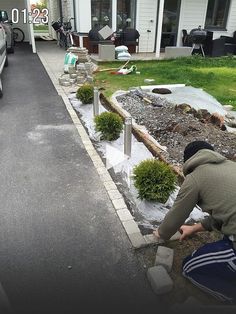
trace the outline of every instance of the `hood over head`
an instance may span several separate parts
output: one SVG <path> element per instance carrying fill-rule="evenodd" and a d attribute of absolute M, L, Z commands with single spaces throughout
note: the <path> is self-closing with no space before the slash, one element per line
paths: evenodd
<path fill-rule="evenodd" d="M 190 173 L 196 168 L 201 165 L 208 164 L 219 164 L 227 160 L 227 158 L 216 152 L 208 149 L 201 149 L 185 162 L 183 168 L 183 172 L 185 176 Z"/>
<path fill-rule="evenodd" d="M 214 149 L 212 145 L 205 141 L 199 140 L 198 140 L 190 142 L 185 148 L 184 153 L 184 162 L 185 162 L 200 150 L 203 149 L 208 149 L 214 151 Z"/>

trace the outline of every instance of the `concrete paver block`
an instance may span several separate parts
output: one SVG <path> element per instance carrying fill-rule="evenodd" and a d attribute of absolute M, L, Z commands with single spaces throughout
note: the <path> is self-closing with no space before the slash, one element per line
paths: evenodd
<path fill-rule="evenodd" d="M 99 175 L 102 182 L 107 182 L 112 180 L 112 179 L 109 173 L 105 173 L 107 174 L 101 174 Z"/>
<path fill-rule="evenodd" d="M 117 188 L 114 182 L 112 181 L 106 181 L 105 180 L 104 185 L 107 191 L 116 189 Z"/>
<path fill-rule="evenodd" d="M 163 239 L 159 239 L 152 234 L 147 234 L 149 235 L 145 235 L 144 238 L 147 244 L 159 243 L 160 244 L 164 243 L 164 240 Z"/>
<path fill-rule="evenodd" d="M 96 168 L 98 173 L 101 174 L 107 174 L 108 173 L 106 167 L 105 169 L 104 165 L 100 166 L 102 167 Z"/>
<path fill-rule="evenodd" d="M 178 230 L 170 239 L 170 241 L 180 240 L 179 239 L 181 236 L 181 234 Z"/>
<path fill-rule="evenodd" d="M 103 167 L 104 166 L 102 162 L 93 162 L 94 165 L 96 169 L 99 168 Z"/>
<path fill-rule="evenodd" d="M 149 280 L 153 290 L 157 295 L 159 295 L 167 293 L 171 291 L 173 287 L 173 282 L 166 270 L 163 266 L 155 266 L 148 269 L 147 274 L 148 280 Z"/>
<path fill-rule="evenodd" d="M 192 51 L 192 47 L 174 47 L 172 46 L 168 47 L 169 46 L 165 47 L 165 57 L 166 59 L 171 58 L 183 57 L 187 56 L 191 56 Z"/>
<path fill-rule="evenodd" d="M 112 200 L 112 202 L 116 210 L 118 210 L 126 207 L 126 205 L 123 199 L 124 198 L 118 198 L 120 199 L 116 199 Z"/>
<path fill-rule="evenodd" d="M 163 246 L 159 246 L 157 250 L 156 256 L 155 263 L 156 266 L 161 265 L 168 271 L 166 272 L 170 272 L 172 268 L 173 263 L 174 251 L 173 249 Z"/>
<path fill-rule="evenodd" d="M 111 199 L 121 199 L 122 197 L 122 196 L 118 190 L 116 189 L 114 190 L 112 190 L 108 191 L 108 193 Z"/>
<path fill-rule="evenodd" d="M 130 234 L 139 233 L 140 233 L 140 231 L 137 224 L 136 223 L 133 219 L 131 220 L 122 222 L 123 225 L 128 235 Z"/>
<path fill-rule="evenodd" d="M 124 221 L 128 221 L 133 219 L 133 217 L 128 209 L 127 208 L 125 209 L 121 209 L 117 211 L 117 213 L 119 217 L 122 222 Z"/>
<path fill-rule="evenodd" d="M 138 248 L 142 247 L 146 245 L 146 243 L 141 233 L 139 232 L 136 233 L 128 234 L 130 240 L 134 248 Z"/>

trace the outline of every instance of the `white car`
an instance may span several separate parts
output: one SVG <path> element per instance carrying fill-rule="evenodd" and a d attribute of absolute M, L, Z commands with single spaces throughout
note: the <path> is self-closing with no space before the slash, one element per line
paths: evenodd
<path fill-rule="evenodd" d="M 1 23 L 0 24 L 0 97 L 2 97 L 3 93 L 2 89 L 2 85 L 1 76 L 4 66 L 6 66 L 8 65 L 8 61 L 6 49 L 6 35 L 3 27 Z"/>
<path fill-rule="evenodd" d="M 7 50 L 8 53 L 14 53 L 14 43 L 12 21 L 9 20 L 8 16 L 7 11 L 1 10 L 0 8 L 0 24 L 1 22 L 6 34 Z"/>

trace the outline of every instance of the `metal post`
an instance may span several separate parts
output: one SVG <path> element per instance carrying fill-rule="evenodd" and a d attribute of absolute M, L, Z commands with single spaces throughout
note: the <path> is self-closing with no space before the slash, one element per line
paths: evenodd
<path fill-rule="evenodd" d="M 93 108 L 93 112 L 94 116 L 99 115 L 99 92 L 97 87 L 94 87 L 94 93 Z"/>
<path fill-rule="evenodd" d="M 131 117 L 127 117 L 125 118 L 124 135 L 124 154 L 130 157 L 131 157 L 131 153 L 132 135 L 132 119 Z"/>

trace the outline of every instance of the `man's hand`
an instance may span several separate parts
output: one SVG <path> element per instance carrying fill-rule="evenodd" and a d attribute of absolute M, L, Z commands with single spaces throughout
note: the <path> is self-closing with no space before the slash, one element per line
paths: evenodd
<path fill-rule="evenodd" d="M 202 225 L 201 223 L 196 223 L 198 224 L 195 224 L 191 226 L 186 225 L 182 225 L 180 228 L 181 234 L 182 234 L 180 238 L 180 241 L 184 240 L 185 238 L 197 232 L 203 231 L 205 230 Z"/>
<path fill-rule="evenodd" d="M 154 232 L 153 230 L 153 235 L 159 239 L 160 239 L 160 236 L 157 228 Z"/>

